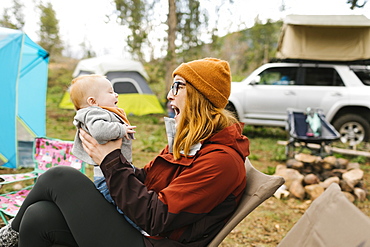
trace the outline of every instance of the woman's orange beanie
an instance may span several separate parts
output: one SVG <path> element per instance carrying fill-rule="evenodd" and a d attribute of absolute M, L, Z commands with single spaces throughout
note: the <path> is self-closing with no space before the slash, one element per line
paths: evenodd
<path fill-rule="evenodd" d="M 219 108 L 223 108 L 227 105 L 230 94 L 231 82 L 230 68 L 227 61 L 221 60 L 214 58 L 206 58 L 197 60 L 182 64 L 173 71 L 173 76 L 178 75 L 182 77 L 189 83 L 193 86 L 212 103 L 215 107 Z"/>

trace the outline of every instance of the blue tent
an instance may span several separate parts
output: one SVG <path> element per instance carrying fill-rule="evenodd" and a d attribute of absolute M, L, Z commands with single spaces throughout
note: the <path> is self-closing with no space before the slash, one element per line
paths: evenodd
<path fill-rule="evenodd" d="M 19 149 L 23 142 L 30 142 L 36 136 L 44 136 L 46 131 L 46 92 L 47 88 L 48 58 L 49 53 L 30 39 L 24 32 L 0 27 L 0 114 L 1 118 L 0 123 L 0 165 L 11 168 L 15 168 L 23 166 L 32 166 L 29 161 L 22 165 Z"/>

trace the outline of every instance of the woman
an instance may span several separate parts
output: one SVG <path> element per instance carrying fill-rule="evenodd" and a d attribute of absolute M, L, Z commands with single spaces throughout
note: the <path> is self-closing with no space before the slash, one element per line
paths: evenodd
<path fill-rule="evenodd" d="M 119 150 L 121 140 L 109 142 L 102 146 L 82 130 L 80 136 L 86 151 L 101 168 L 105 177 L 110 192 L 118 207 L 150 236 L 143 236 L 134 228 L 102 197 L 88 178 L 72 168 L 56 167 L 42 175 L 25 201 L 11 225 L 1 229 L 0 242 L 6 240 L 9 234 L 19 240 L 19 246 L 50 246 L 54 243 L 70 246 L 92 247 L 97 246 L 206 246 L 220 230 L 236 208 L 245 188 L 246 181 L 244 163 L 245 158 L 249 153 L 249 141 L 242 133 L 242 127 L 232 115 L 224 109 L 229 97 L 231 80 L 229 64 L 225 61 L 212 58 L 208 58 L 181 64 L 173 73 L 174 82 L 167 97 L 176 114 L 174 118 L 175 128 L 169 124 L 167 130 L 175 129 L 176 132 L 168 135 L 174 137 L 160 154 L 142 169 L 133 169 Z"/>

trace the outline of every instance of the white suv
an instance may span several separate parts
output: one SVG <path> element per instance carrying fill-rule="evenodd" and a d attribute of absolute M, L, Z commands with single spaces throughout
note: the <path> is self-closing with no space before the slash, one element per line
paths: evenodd
<path fill-rule="evenodd" d="M 305 111 L 308 107 L 321 109 L 329 122 L 336 128 L 341 135 L 341 141 L 352 146 L 364 141 L 369 143 L 370 135 L 370 66 L 358 65 L 319 63 L 314 62 L 308 63 L 279 62 L 262 65 L 243 81 L 232 83 L 231 92 L 227 108 L 235 113 L 240 121 L 248 125 L 263 126 L 275 126 L 286 127 L 287 113 L 288 107 Z"/>

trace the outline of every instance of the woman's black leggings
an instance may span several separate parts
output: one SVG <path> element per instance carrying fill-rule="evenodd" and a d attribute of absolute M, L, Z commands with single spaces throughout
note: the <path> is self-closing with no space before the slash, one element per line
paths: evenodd
<path fill-rule="evenodd" d="M 143 237 L 140 232 L 128 223 L 121 214 L 117 211 L 115 206 L 106 201 L 89 178 L 77 170 L 70 167 L 59 166 L 49 170 L 39 177 L 34 187 L 25 200 L 21 207 L 12 224 L 12 228 L 20 233 L 19 243 L 18 247 L 38 247 L 51 246 L 55 244 L 63 245 L 72 247 L 76 246 L 83 247 L 120 247 L 127 246 L 140 247 L 144 246 Z"/>

